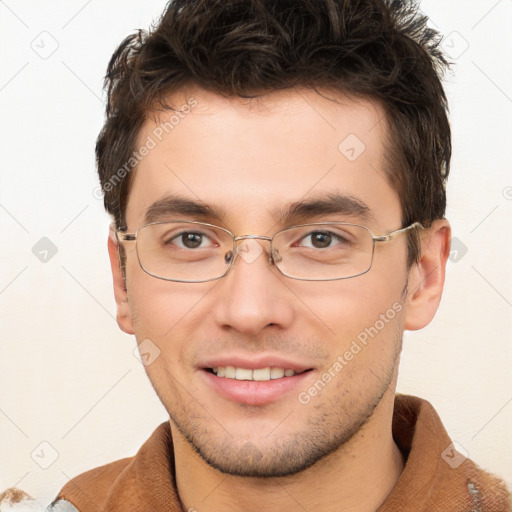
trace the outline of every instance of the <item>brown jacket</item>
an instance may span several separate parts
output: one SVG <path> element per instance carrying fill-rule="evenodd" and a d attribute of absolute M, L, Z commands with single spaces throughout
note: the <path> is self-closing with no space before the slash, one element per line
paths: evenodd
<path fill-rule="evenodd" d="M 405 468 L 393 490 L 377 512 L 512 512 L 511 496 L 502 481 L 477 467 L 473 462 L 456 452 L 436 412 L 428 402 L 414 397 L 397 394 L 393 422 L 394 438 L 406 461 Z M 59 498 L 67 499 L 83 512 L 183 512 L 176 490 L 174 472 L 173 447 L 169 424 L 161 424 L 135 456 L 118 461 L 82 474 L 69 482 L 60 493 Z"/>

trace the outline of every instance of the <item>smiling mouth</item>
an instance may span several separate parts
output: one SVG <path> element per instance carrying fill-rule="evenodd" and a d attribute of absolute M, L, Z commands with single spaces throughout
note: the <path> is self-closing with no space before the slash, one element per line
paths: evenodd
<path fill-rule="evenodd" d="M 309 369 L 297 372 L 292 369 L 281 368 L 277 367 L 267 367 L 255 369 L 250 369 L 232 366 L 219 366 L 212 368 L 205 368 L 206 371 L 220 377 L 228 379 L 247 381 L 265 381 L 281 379 L 287 377 L 291 377 L 311 371 L 313 369 Z"/>

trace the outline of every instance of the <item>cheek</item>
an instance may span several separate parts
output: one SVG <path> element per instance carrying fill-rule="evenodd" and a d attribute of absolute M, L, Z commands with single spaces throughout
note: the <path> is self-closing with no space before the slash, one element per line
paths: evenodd
<path fill-rule="evenodd" d="M 336 336 L 332 342 L 330 359 L 323 371 L 323 377 L 327 373 L 334 377 L 335 385 L 325 397 L 342 397 L 347 394 L 355 407 L 357 402 L 364 403 L 372 393 L 381 394 L 392 381 L 393 372 L 396 368 L 402 345 L 403 306 L 400 302 L 396 301 L 386 307 L 379 304 L 367 304 L 358 311 L 347 311 L 345 315 L 340 315 L 340 320 L 336 326 Z M 342 318 L 347 318 L 345 323 Z"/>
<path fill-rule="evenodd" d="M 402 290 L 405 285 L 405 277 L 401 275 L 390 276 L 385 274 L 380 275 L 372 269 L 369 273 L 352 279 L 328 282 L 310 283 L 298 287 L 295 292 L 307 309 L 304 313 L 308 323 L 321 323 L 329 335 L 344 343 L 356 337 L 367 328 L 372 326 L 381 319 L 381 314 L 388 320 L 382 330 L 387 332 L 391 320 L 396 320 L 397 315 L 403 308 Z"/>
<path fill-rule="evenodd" d="M 174 363 L 180 361 L 186 348 L 193 340 L 193 330 L 191 326 L 201 326 L 205 321 L 204 300 L 217 282 L 205 283 L 178 283 L 161 280 L 155 278 L 135 269 L 134 273 L 128 274 L 128 298 L 136 337 L 139 344 L 147 339 L 154 343 L 160 352 L 161 360 Z"/>
<path fill-rule="evenodd" d="M 201 289 L 188 285 L 162 281 L 149 276 L 139 276 L 129 283 L 129 298 L 133 324 L 144 368 L 153 386 L 163 403 L 167 403 L 171 400 L 180 402 L 187 397 L 183 395 L 184 383 L 188 382 L 188 371 L 191 365 L 189 347 L 194 341 L 194 335 L 190 326 L 202 324 L 204 314 L 200 310 L 201 300 L 208 292 L 203 283 Z"/>

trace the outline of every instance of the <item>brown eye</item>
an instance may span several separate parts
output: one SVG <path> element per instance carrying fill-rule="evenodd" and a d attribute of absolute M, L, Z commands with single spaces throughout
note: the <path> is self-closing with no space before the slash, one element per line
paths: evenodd
<path fill-rule="evenodd" d="M 311 231 L 300 238 L 300 242 L 296 246 L 312 249 L 324 250 L 325 249 L 336 249 L 347 248 L 351 244 L 343 234 L 326 230 L 324 231 Z"/>
<path fill-rule="evenodd" d="M 194 249 L 201 246 L 203 239 L 203 235 L 198 233 L 185 233 L 181 235 L 181 241 L 184 247 L 191 249 Z"/>
<path fill-rule="evenodd" d="M 311 243 L 313 247 L 321 249 L 321 248 L 325 248 L 331 246 L 332 238 L 331 234 L 323 232 L 315 232 L 311 234 Z"/>

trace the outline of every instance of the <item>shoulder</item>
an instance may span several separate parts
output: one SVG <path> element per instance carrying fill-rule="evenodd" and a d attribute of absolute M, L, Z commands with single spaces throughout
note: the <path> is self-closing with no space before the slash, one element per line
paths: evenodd
<path fill-rule="evenodd" d="M 92 469 L 73 478 L 64 486 L 59 494 L 58 499 L 68 500 L 72 502 L 87 503 L 96 508 L 102 508 L 108 495 L 110 490 L 119 478 L 129 473 L 130 469 L 135 457 L 123 459 Z"/>
<path fill-rule="evenodd" d="M 433 406 L 425 400 L 415 397 L 397 394 L 393 419 L 393 433 L 394 439 L 404 458 L 405 468 L 387 503 L 388 508 L 382 510 L 396 510 L 406 497 L 411 495 L 412 489 L 417 489 L 416 498 L 423 499 L 429 511 L 466 510 L 501 512 L 510 512 L 512 508 L 511 495 L 504 482 L 499 478 L 484 470 L 467 457 L 468 453 L 459 453 L 457 444 L 452 442 Z"/>
<path fill-rule="evenodd" d="M 172 439 L 169 423 L 165 421 L 155 430 L 138 451 L 135 456 L 119 460 L 88 471 L 75 477 L 68 482 L 59 493 L 57 500 L 63 499 L 71 503 L 82 512 L 106 510 L 111 511 L 141 510 L 150 497 L 146 495 L 157 485 L 163 485 L 172 496 L 175 502 L 175 494 L 173 484 L 173 458 Z"/>

